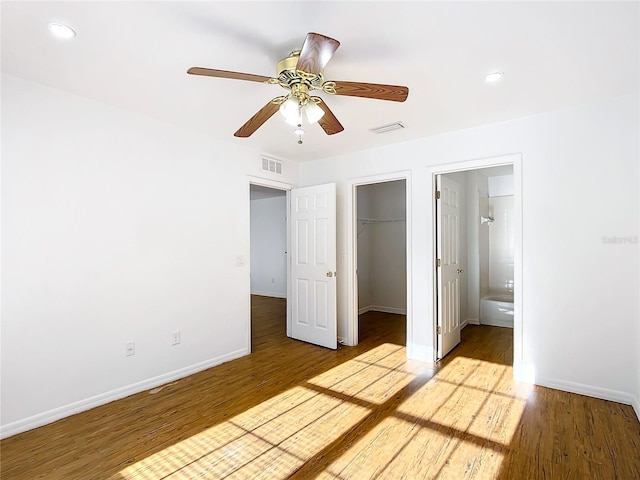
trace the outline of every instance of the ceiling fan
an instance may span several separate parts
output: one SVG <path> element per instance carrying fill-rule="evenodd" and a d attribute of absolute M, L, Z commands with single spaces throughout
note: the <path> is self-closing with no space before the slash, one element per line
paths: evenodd
<path fill-rule="evenodd" d="M 275 97 L 270 101 L 233 134 L 237 137 L 249 137 L 278 110 L 284 115 L 286 121 L 297 128 L 296 133 L 301 135 L 303 122 L 319 124 L 328 136 L 344 131 L 343 127 L 321 97 L 309 94 L 314 90 L 321 90 L 327 94 L 359 97 L 404 102 L 408 95 L 408 87 L 402 86 L 355 82 L 333 81 L 325 81 L 323 69 L 341 44 L 336 40 L 317 33 L 308 33 L 301 50 L 296 50 L 278 63 L 276 78 L 258 75 L 198 67 L 193 67 L 188 70 L 188 74 L 234 79 L 279 85 L 289 91 L 287 95 Z"/>

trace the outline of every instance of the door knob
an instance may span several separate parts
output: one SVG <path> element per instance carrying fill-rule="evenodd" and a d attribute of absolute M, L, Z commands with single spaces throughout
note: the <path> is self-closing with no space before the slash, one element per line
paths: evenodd
<path fill-rule="evenodd" d="M 329 271 L 331 272 L 327 272 L 326 275 L 328 277 L 333 277 L 333 272 Z"/>
<path fill-rule="evenodd" d="M 458 268 L 457 271 L 458 274 L 460 274 L 464 273 L 464 269 Z"/>

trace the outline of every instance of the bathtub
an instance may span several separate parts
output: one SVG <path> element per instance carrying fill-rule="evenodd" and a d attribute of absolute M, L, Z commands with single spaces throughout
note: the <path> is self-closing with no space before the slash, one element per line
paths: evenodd
<path fill-rule="evenodd" d="M 480 325 L 488 325 L 513 328 L 514 314 L 513 296 L 506 294 L 494 294 L 486 296 L 481 299 L 480 312 Z"/>

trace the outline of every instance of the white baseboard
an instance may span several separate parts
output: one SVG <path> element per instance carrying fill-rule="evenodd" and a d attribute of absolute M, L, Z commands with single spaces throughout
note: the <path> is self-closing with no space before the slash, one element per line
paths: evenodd
<path fill-rule="evenodd" d="M 481 325 L 492 326 L 510 328 L 514 328 L 513 325 L 513 320 L 487 319 L 489 320 L 484 320 L 480 323 L 477 324 Z"/>
<path fill-rule="evenodd" d="M 375 311 L 385 313 L 395 314 L 406 315 L 406 308 L 402 308 L 388 307 L 377 305 L 370 305 L 366 307 L 359 308 L 359 315 L 366 313 L 370 311 Z"/>
<path fill-rule="evenodd" d="M 640 399 L 639 401 L 638 397 L 634 396 L 632 400 L 632 405 L 639 421 L 640 421 Z"/>
<path fill-rule="evenodd" d="M 56 421 L 61 419 L 131 395 L 163 385 L 246 355 L 250 353 L 248 349 L 240 349 L 218 357 L 145 380 L 57 408 L 4 425 L 0 426 L 0 440 Z"/>
<path fill-rule="evenodd" d="M 639 410 L 637 401 L 631 393 L 591 386 L 584 384 L 550 378 L 544 378 L 536 377 L 534 383 L 540 386 L 601 399 L 620 403 L 633 406 L 637 415 Z"/>
<path fill-rule="evenodd" d="M 470 318 L 468 318 L 461 323 L 461 330 L 465 328 L 468 325 L 480 325 L 480 323 L 478 319 Z"/>
<path fill-rule="evenodd" d="M 251 295 L 264 296 L 268 297 L 281 298 L 287 298 L 287 297 L 286 293 L 273 292 L 255 291 L 251 291 Z"/>

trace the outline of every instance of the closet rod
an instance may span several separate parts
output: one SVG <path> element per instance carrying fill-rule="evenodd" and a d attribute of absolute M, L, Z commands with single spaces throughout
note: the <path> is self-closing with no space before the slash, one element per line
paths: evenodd
<path fill-rule="evenodd" d="M 362 218 L 358 218 L 358 222 L 360 222 L 366 224 L 385 223 L 404 222 L 407 220 L 403 219 L 380 219 Z"/>

